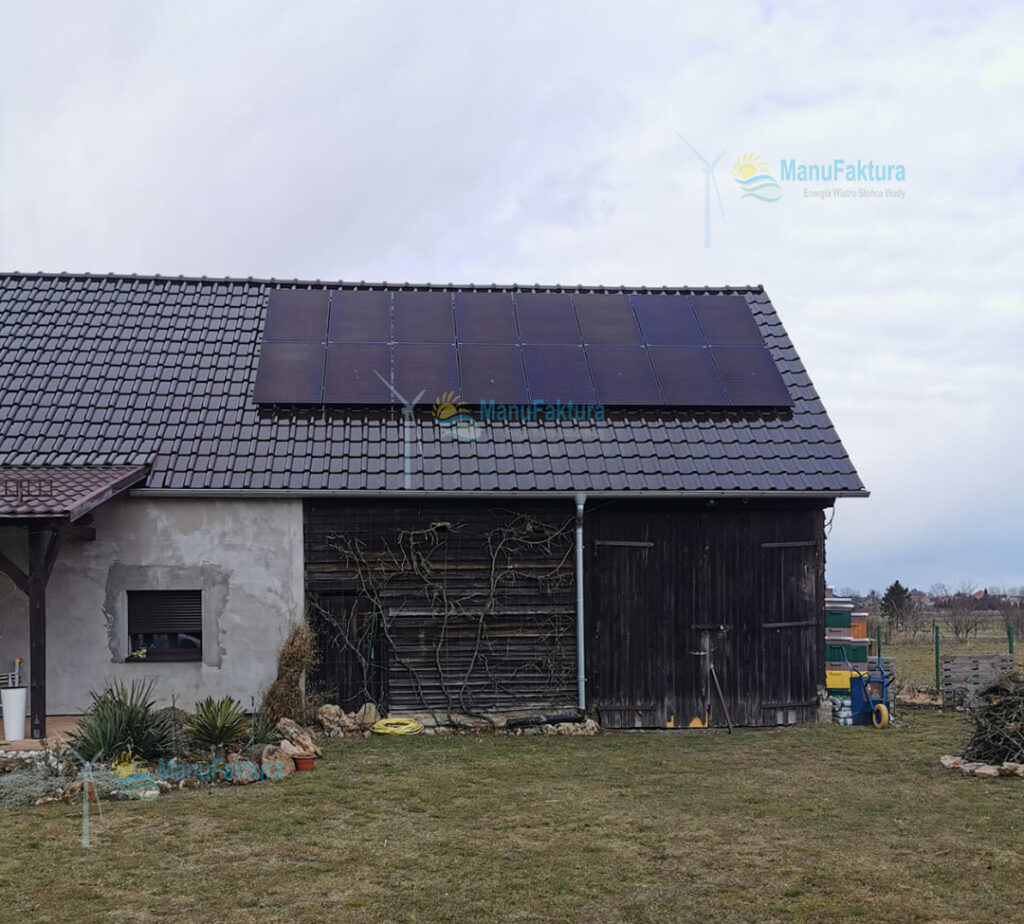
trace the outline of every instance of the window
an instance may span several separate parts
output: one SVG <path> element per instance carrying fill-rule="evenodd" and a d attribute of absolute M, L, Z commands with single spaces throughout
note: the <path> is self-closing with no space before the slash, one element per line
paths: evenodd
<path fill-rule="evenodd" d="M 198 590 L 150 591 L 127 591 L 129 651 L 128 661 L 186 661 L 202 659 L 202 593 Z"/>

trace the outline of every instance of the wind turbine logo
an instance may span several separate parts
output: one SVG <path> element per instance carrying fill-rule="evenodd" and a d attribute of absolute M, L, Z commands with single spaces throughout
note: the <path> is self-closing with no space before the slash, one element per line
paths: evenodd
<path fill-rule="evenodd" d="M 705 180 L 704 248 L 710 248 L 711 244 L 711 186 L 714 185 L 715 194 L 718 201 L 722 221 L 725 222 L 724 210 L 718 186 L 713 172 L 715 167 L 724 155 L 723 150 L 710 162 L 704 157 L 680 134 L 676 132 L 679 137 L 702 163 Z"/>
<path fill-rule="evenodd" d="M 102 810 L 99 797 L 99 792 L 93 776 L 93 766 L 101 757 L 102 751 L 94 756 L 91 761 L 84 760 L 81 756 L 68 742 L 61 739 L 64 744 L 78 759 L 81 764 L 79 779 L 82 784 L 82 847 L 90 847 L 90 827 L 89 818 L 91 795 L 95 793 L 97 810 L 102 819 Z"/>
<path fill-rule="evenodd" d="M 411 402 L 407 400 L 393 387 L 389 381 L 382 376 L 375 370 L 375 374 L 385 385 L 389 390 L 403 405 L 402 411 L 404 420 L 403 433 L 404 479 L 404 490 L 411 490 L 412 474 L 411 468 L 412 464 L 410 441 L 412 427 L 415 425 L 414 409 L 425 393 L 426 389 L 422 390 Z"/>

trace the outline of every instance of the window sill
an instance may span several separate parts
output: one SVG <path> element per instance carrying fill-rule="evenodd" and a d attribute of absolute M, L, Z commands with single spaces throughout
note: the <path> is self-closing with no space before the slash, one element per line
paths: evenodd
<path fill-rule="evenodd" d="M 187 653 L 169 653 L 151 654 L 144 658 L 125 658 L 124 662 L 128 664 L 139 664 L 173 662 L 202 662 L 202 652 L 189 652 Z"/>

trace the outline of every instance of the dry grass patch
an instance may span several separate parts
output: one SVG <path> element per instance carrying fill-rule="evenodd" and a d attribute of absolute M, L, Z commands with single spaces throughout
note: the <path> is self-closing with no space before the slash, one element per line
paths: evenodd
<path fill-rule="evenodd" d="M 163 796 L 156 803 L 108 803 L 89 851 L 78 846 L 78 821 L 63 807 L 0 810 L 0 888 L 22 921 L 425 921 L 902 920 L 1006 920 L 1024 870 L 1018 847 L 1024 834 L 1024 787 L 1012 780 L 968 780 L 939 769 L 936 757 L 961 745 L 964 729 L 952 715 L 909 713 L 903 726 L 884 732 L 832 726 L 735 733 L 663 733 L 575 738 L 391 738 L 332 743 L 317 770 L 283 782 Z"/>

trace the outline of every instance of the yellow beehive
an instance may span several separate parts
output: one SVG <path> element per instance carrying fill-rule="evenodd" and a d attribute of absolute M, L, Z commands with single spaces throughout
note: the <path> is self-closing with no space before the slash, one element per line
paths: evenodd
<path fill-rule="evenodd" d="M 850 690 L 850 680 L 852 673 L 850 670 L 828 670 L 826 673 L 826 687 L 830 690 Z"/>

